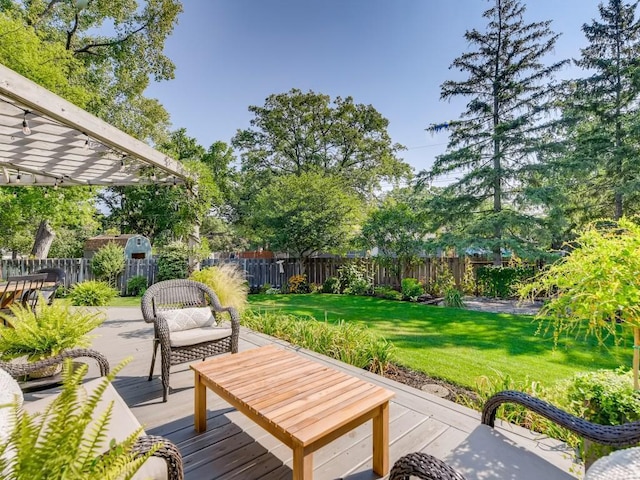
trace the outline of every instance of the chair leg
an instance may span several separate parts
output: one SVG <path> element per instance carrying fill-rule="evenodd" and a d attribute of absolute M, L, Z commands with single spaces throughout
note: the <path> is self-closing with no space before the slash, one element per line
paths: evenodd
<path fill-rule="evenodd" d="M 154 344 L 150 372 L 149 374 L 148 381 L 152 380 L 153 373 L 156 357 L 158 347 L 159 343 L 158 339 L 154 339 Z"/>
<path fill-rule="evenodd" d="M 167 398 L 170 391 L 170 386 L 169 382 L 170 378 L 171 354 L 171 349 L 169 345 L 160 345 L 161 363 L 161 374 L 163 389 L 163 402 L 167 402 Z"/>

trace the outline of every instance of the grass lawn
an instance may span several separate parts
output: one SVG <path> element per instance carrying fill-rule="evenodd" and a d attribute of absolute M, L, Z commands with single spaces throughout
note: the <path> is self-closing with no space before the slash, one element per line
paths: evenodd
<path fill-rule="evenodd" d="M 536 335 L 537 325 L 530 316 L 491 313 L 431 306 L 366 297 L 322 294 L 302 295 L 249 295 L 252 310 L 274 310 L 299 315 L 309 315 L 319 320 L 357 322 L 366 326 L 395 344 L 395 362 L 460 385 L 473 388 L 480 376 L 496 377 L 496 372 L 509 376 L 517 382 L 538 381 L 549 387 L 556 381 L 570 376 L 577 372 L 602 368 L 631 367 L 632 339 L 622 347 L 598 347 L 594 341 L 580 338 L 566 338 L 554 351 L 552 339 Z"/>

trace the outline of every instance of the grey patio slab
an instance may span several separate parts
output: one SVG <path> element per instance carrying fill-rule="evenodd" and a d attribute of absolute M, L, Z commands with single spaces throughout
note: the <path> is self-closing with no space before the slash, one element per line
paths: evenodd
<path fill-rule="evenodd" d="M 184 457 L 186 478 L 190 480 L 211 479 L 233 479 L 242 480 L 291 478 L 292 453 L 290 449 L 210 391 L 207 392 L 207 432 L 200 434 L 195 433 L 193 422 L 193 373 L 186 364 L 172 367 L 171 376 L 172 392 L 167 403 L 163 403 L 158 364 L 153 380 L 147 381 L 151 357 L 153 326 L 143 322 L 139 308 L 106 308 L 108 319 L 96 332 L 93 347 L 105 354 L 113 366 L 126 357 L 133 358 L 116 378 L 114 385 L 148 433 L 166 436 L 177 444 Z M 477 479 L 562 480 L 576 478 L 581 466 L 573 464 L 566 445 L 515 426 L 499 422 L 496 430 L 481 426 L 478 412 L 419 390 L 305 350 L 292 347 L 288 343 L 242 328 L 239 350 L 245 350 L 272 343 L 296 350 L 299 354 L 328 365 L 389 389 L 397 393 L 390 403 L 390 464 L 406 453 L 424 451 L 443 459 L 454 466 L 470 480 Z M 314 457 L 314 477 L 318 480 L 339 478 L 357 480 L 381 478 L 372 472 L 371 452 L 372 448 L 371 425 L 370 421 L 317 451 Z M 90 366 L 90 376 L 97 376 L 97 368 Z"/>

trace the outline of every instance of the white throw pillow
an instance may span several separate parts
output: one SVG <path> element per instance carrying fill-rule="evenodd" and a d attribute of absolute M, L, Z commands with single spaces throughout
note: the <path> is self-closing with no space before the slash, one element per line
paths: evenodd
<path fill-rule="evenodd" d="M 189 308 L 161 311 L 158 315 L 166 320 L 168 327 L 171 332 L 183 331 L 195 328 L 215 326 L 216 324 L 215 318 L 212 313 L 210 307 L 192 307 L 194 308 Z"/>

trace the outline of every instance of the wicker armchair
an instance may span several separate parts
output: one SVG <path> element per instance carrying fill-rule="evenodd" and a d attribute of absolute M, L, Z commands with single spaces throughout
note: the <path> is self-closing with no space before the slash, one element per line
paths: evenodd
<path fill-rule="evenodd" d="M 237 353 L 240 323 L 238 311 L 231 307 L 222 307 L 214 291 L 204 284 L 190 280 L 180 279 L 159 282 L 151 286 L 143 296 L 141 304 L 144 321 L 154 324 L 153 354 L 150 369 L 149 380 L 152 379 L 158 346 L 160 346 L 161 358 L 161 375 L 163 387 L 163 401 L 166 402 L 170 389 L 169 382 L 170 366 L 228 352 Z M 191 307 L 209 307 L 218 322 L 222 320 L 222 314 L 227 313 L 230 318 L 231 328 L 207 327 L 192 330 L 194 340 L 187 344 L 183 341 L 177 342 L 172 340 L 171 332 L 167 322 L 162 313 Z"/>
<path fill-rule="evenodd" d="M 494 427 L 497 410 L 503 403 L 517 403 L 571 431 L 582 437 L 599 444 L 618 448 L 635 446 L 640 444 L 640 421 L 632 422 L 623 425 L 613 426 L 594 424 L 560 409 L 546 402 L 522 392 L 514 391 L 502 391 L 492 396 L 484 405 L 482 415 L 482 424 Z M 395 463 L 390 473 L 389 480 L 407 480 L 412 476 L 425 480 L 466 480 L 463 476 L 444 462 L 426 453 L 416 452 L 404 456 Z M 625 478 L 612 476 L 603 478 Z"/>
<path fill-rule="evenodd" d="M 95 350 L 85 349 L 72 349 L 59 354 L 36 362 L 20 363 L 13 363 L 0 361 L 0 367 L 11 375 L 14 379 L 19 380 L 27 376 L 33 372 L 44 368 L 62 363 L 67 358 L 91 358 L 96 361 L 100 370 L 100 375 L 104 376 L 108 374 L 110 370 L 109 363 L 105 356 Z"/>

